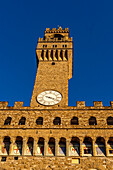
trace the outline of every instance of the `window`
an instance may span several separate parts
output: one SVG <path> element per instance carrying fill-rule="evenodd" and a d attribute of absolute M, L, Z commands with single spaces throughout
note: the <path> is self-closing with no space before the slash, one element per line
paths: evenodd
<path fill-rule="evenodd" d="M 104 138 L 100 137 L 99 136 L 96 140 L 95 144 L 96 150 L 96 156 L 105 156 L 105 151 L 106 153 L 105 148 L 105 142 Z"/>
<path fill-rule="evenodd" d="M 7 157 L 2 157 L 1 161 L 5 162 Z"/>
<path fill-rule="evenodd" d="M 61 156 L 65 156 L 66 154 L 66 139 L 62 137 L 59 142 L 59 155 Z"/>
<path fill-rule="evenodd" d="M 44 156 L 44 138 L 40 137 L 38 141 L 38 155 Z"/>
<path fill-rule="evenodd" d="M 10 137 L 9 136 L 5 136 L 3 142 L 2 151 L 1 149 L 2 154 L 9 155 L 10 144 L 11 142 L 10 141 Z"/>
<path fill-rule="evenodd" d="M 53 45 L 54 48 L 58 46 L 57 45 Z"/>
<path fill-rule="evenodd" d="M 44 118 L 40 117 L 36 120 L 36 124 L 39 125 L 43 125 L 43 119 Z"/>
<path fill-rule="evenodd" d="M 88 148 L 84 148 L 84 154 L 90 154 L 91 152 L 91 148 L 89 147 L 90 148 L 86 147 Z"/>
<path fill-rule="evenodd" d="M 18 157 L 14 157 L 14 160 L 18 160 Z"/>
<path fill-rule="evenodd" d="M 80 152 L 80 142 L 79 138 L 75 137 L 72 137 L 70 142 L 69 145 L 69 156 L 79 156 Z"/>
<path fill-rule="evenodd" d="M 71 120 L 71 125 L 78 125 L 79 123 L 78 122 L 78 118 L 77 117 L 73 117 Z"/>
<path fill-rule="evenodd" d="M 64 48 L 68 46 L 66 45 L 65 43 L 63 46 Z"/>
<path fill-rule="evenodd" d="M 113 117 L 108 117 L 107 120 L 107 125 L 113 125 Z"/>
<path fill-rule="evenodd" d="M 25 125 L 26 118 L 25 117 L 21 117 L 21 119 L 19 121 L 19 125 Z"/>
<path fill-rule="evenodd" d="M 95 117 L 90 117 L 89 121 L 89 125 L 97 125 L 97 122 Z"/>
<path fill-rule="evenodd" d="M 92 156 L 92 139 L 89 137 L 85 137 L 83 143 L 83 155 L 88 155 Z"/>
<path fill-rule="evenodd" d="M 49 140 L 48 145 L 48 155 L 51 156 L 55 156 L 55 140 L 52 136 Z"/>
<path fill-rule="evenodd" d="M 27 144 L 27 154 L 29 155 L 33 155 L 33 147 L 34 139 L 31 137 L 29 137 Z"/>
<path fill-rule="evenodd" d="M 48 46 L 47 45 L 43 45 L 44 48 Z"/>
<path fill-rule="evenodd" d="M 7 118 L 4 123 L 4 125 L 10 125 L 11 123 L 11 117 L 7 117 Z"/>
<path fill-rule="evenodd" d="M 22 155 L 22 150 L 23 142 L 23 138 L 21 136 L 17 136 L 16 138 L 15 145 L 15 152 L 14 150 L 15 154 L 16 155 Z"/>
<path fill-rule="evenodd" d="M 110 137 L 107 144 L 108 144 L 109 154 L 109 155 L 113 155 L 113 137 Z"/>
<path fill-rule="evenodd" d="M 61 124 L 61 120 L 60 117 L 56 117 L 53 121 L 53 124 L 56 125 L 60 125 Z"/>

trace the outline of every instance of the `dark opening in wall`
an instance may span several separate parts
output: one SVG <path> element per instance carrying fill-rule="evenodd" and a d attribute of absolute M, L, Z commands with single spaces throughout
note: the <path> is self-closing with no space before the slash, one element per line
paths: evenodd
<path fill-rule="evenodd" d="M 14 160 L 18 160 L 18 157 L 14 157 Z"/>
<path fill-rule="evenodd" d="M 19 125 L 25 125 L 26 118 L 25 117 L 21 117 L 21 119 L 19 121 Z"/>
<path fill-rule="evenodd" d="M 43 117 L 39 117 L 36 121 L 36 124 L 39 125 L 43 125 Z"/>
<path fill-rule="evenodd" d="M 52 65 L 55 65 L 55 62 L 52 62 Z"/>
<path fill-rule="evenodd" d="M 107 118 L 107 125 L 113 125 L 113 116 L 112 118 L 111 116 Z"/>
<path fill-rule="evenodd" d="M 4 145 L 4 147 L 2 148 L 7 154 L 8 156 L 9 154 L 10 145 L 11 141 L 10 143 L 10 137 L 9 136 L 5 136 L 3 141 Z"/>
<path fill-rule="evenodd" d="M 78 118 L 77 117 L 73 117 L 71 120 L 71 125 L 78 125 L 79 123 Z"/>
<path fill-rule="evenodd" d="M 60 117 L 56 117 L 53 121 L 53 124 L 56 125 L 60 125 L 61 123 L 61 118 Z"/>
<path fill-rule="evenodd" d="M 7 157 L 3 157 L 2 156 L 1 161 L 5 162 Z"/>
<path fill-rule="evenodd" d="M 10 125 L 11 124 L 11 120 L 12 118 L 11 117 L 7 117 L 6 121 L 5 119 L 4 125 Z"/>
<path fill-rule="evenodd" d="M 89 125 L 97 125 L 97 122 L 95 117 L 91 116 L 89 120 Z"/>

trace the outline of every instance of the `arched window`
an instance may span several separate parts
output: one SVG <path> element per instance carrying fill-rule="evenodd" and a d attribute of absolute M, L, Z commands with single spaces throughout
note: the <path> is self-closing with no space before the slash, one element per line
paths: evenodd
<path fill-rule="evenodd" d="M 109 155 L 113 156 L 113 137 L 110 137 L 108 141 L 108 145 Z"/>
<path fill-rule="evenodd" d="M 111 116 L 107 118 L 107 125 L 113 125 L 113 116 L 112 118 Z"/>
<path fill-rule="evenodd" d="M 96 118 L 92 116 L 93 117 L 90 117 L 89 121 L 89 125 L 97 125 L 97 123 Z"/>
<path fill-rule="evenodd" d="M 25 117 L 21 117 L 21 119 L 19 121 L 19 125 L 25 125 L 26 118 Z"/>
<path fill-rule="evenodd" d="M 5 136 L 3 141 L 2 145 L 1 149 L 2 147 L 1 151 L 3 155 L 9 155 L 10 144 L 11 142 L 10 141 L 10 137 L 9 136 Z"/>
<path fill-rule="evenodd" d="M 44 118 L 40 117 L 36 120 L 36 124 L 39 125 L 43 125 L 43 119 Z"/>
<path fill-rule="evenodd" d="M 15 149 L 13 149 L 14 155 L 22 155 L 22 151 L 23 139 L 21 136 L 17 136 L 16 139 L 15 143 L 13 148 Z"/>
<path fill-rule="evenodd" d="M 4 125 L 10 125 L 11 124 L 11 120 L 12 118 L 11 117 L 7 117 L 6 121 L 5 119 Z"/>
<path fill-rule="evenodd" d="M 61 123 L 61 118 L 60 117 L 56 117 L 53 121 L 53 124 L 56 125 L 60 125 Z"/>
<path fill-rule="evenodd" d="M 71 120 L 71 125 L 78 125 L 79 124 L 78 119 L 77 117 L 73 117 Z"/>
<path fill-rule="evenodd" d="M 27 144 L 27 150 L 26 148 L 27 155 L 33 155 L 33 147 L 34 139 L 31 137 L 29 137 Z"/>
<path fill-rule="evenodd" d="M 66 154 L 66 139 L 62 137 L 59 142 L 59 155 L 61 156 L 65 156 Z"/>
<path fill-rule="evenodd" d="M 38 141 L 38 144 L 37 155 L 42 155 L 43 157 L 44 153 L 44 138 L 40 137 Z"/>
<path fill-rule="evenodd" d="M 89 137 L 85 137 L 83 143 L 83 153 L 84 157 L 85 155 L 90 156 L 92 156 L 92 139 Z"/>
<path fill-rule="evenodd" d="M 95 146 L 96 148 L 96 156 L 105 156 L 105 141 L 103 137 L 98 137 L 96 140 Z"/>
<path fill-rule="evenodd" d="M 55 140 L 52 136 L 49 140 L 48 145 L 48 155 L 53 156 L 55 155 Z"/>
<path fill-rule="evenodd" d="M 72 137 L 69 145 L 69 156 L 79 156 L 80 154 L 80 142 L 79 138 L 75 137 Z"/>

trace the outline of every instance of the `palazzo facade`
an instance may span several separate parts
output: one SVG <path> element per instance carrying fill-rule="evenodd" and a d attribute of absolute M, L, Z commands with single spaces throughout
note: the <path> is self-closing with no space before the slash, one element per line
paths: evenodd
<path fill-rule="evenodd" d="M 74 170 L 105 170 L 103 169 L 112 170 L 113 168 L 113 101 L 110 102 L 110 106 L 103 106 L 102 101 L 93 102 L 93 106 L 85 106 L 85 101 L 78 101 L 76 106 L 68 106 L 68 80 L 72 78 L 73 62 L 73 40 L 69 36 L 69 28 L 62 29 L 60 26 L 58 29 L 54 28 L 52 30 L 46 27 L 44 38 L 39 38 L 36 49 L 37 67 L 37 72 L 32 96 L 30 106 L 26 107 L 23 106 L 23 102 L 15 102 L 14 107 L 9 107 L 7 102 L 0 102 L 0 156 L 1 160 L 0 165 L 0 169 L 12 169 L 19 170 L 23 169 L 38 170 L 61 170 L 65 169 Z"/>

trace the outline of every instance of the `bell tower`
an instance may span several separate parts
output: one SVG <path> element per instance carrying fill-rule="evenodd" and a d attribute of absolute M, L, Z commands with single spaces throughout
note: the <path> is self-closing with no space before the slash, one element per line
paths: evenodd
<path fill-rule="evenodd" d="M 37 63 L 37 72 L 34 87 L 30 105 L 32 107 L 53 107 L 64 106 L 62 107 L 68 106 L 68 80 L 73 77 L 72 76 L 72 72 L 73 52 L 73 43 L 72 38 L 69 38 L 69 29 L 65 27 L 64 31 L 60 26 L 58 29 L 54 28 L 51 31 L 50 28 L 46 28 L 45 34 L 44 38 L 39 38 L 37 45 L 36 51 Z"/>

